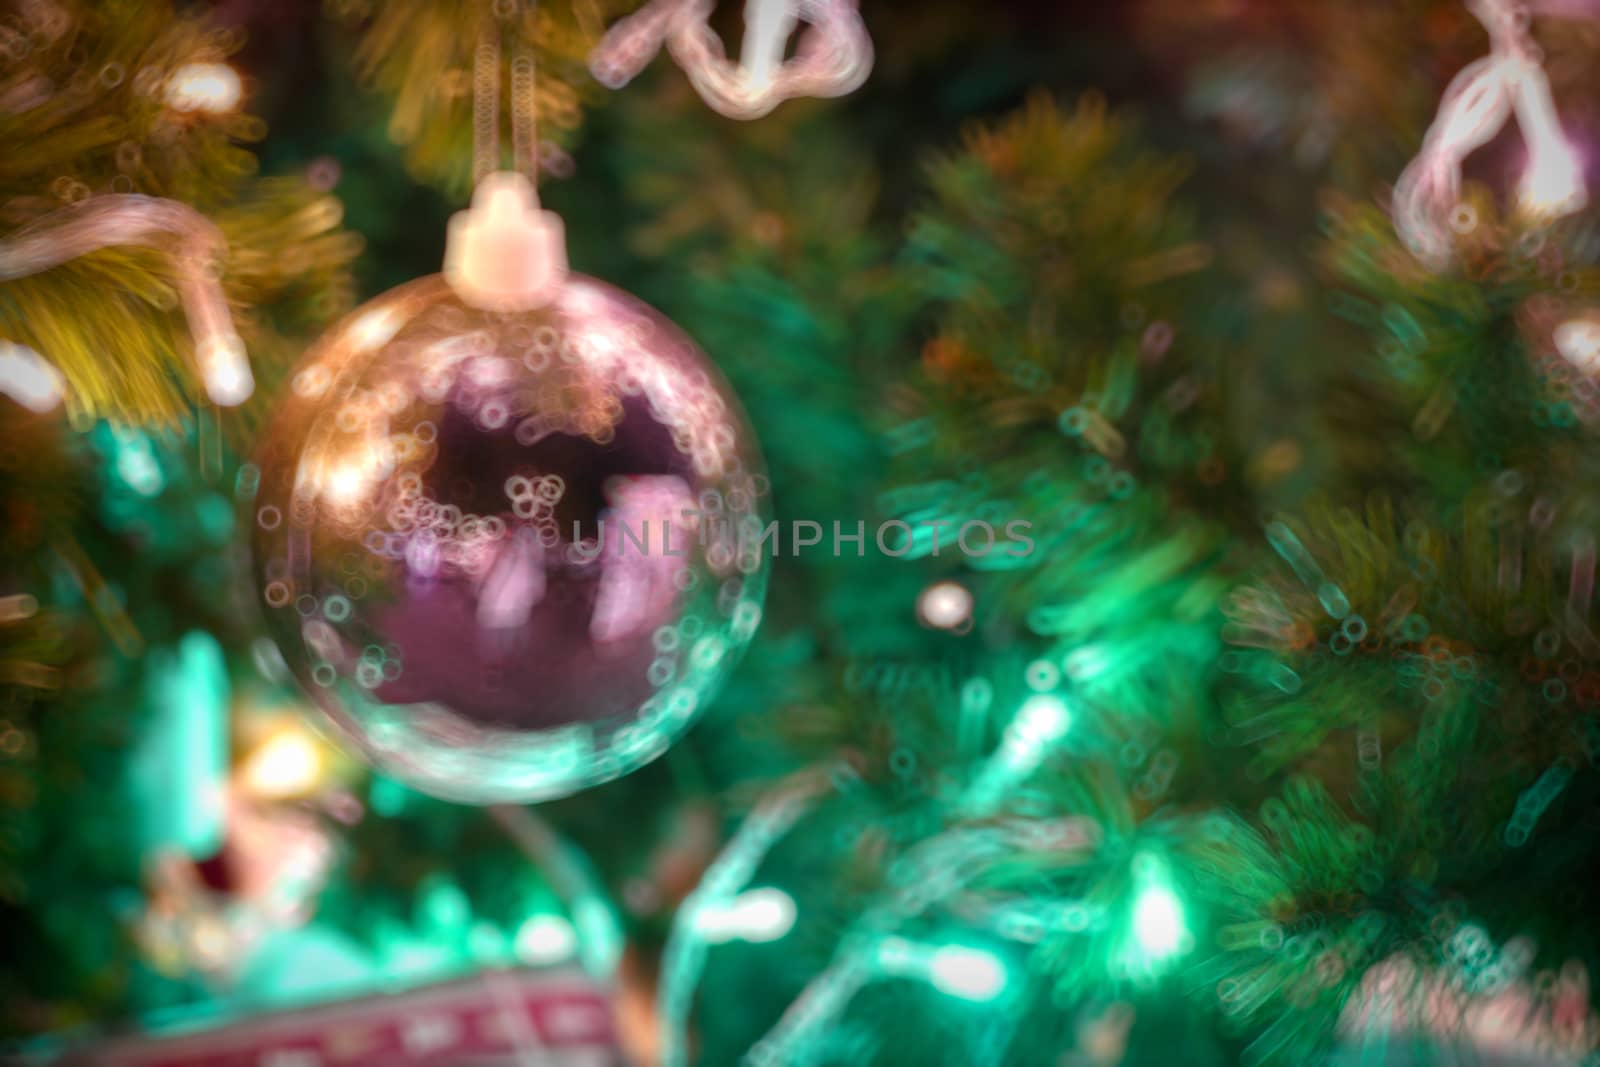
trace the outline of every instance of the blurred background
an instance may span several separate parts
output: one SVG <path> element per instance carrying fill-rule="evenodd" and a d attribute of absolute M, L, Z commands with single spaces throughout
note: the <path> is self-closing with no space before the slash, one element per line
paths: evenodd
<path fill-rule="evenodd" d="M 1600 642 L 1593 632 L 1599 342 L 1593 209 L 1549 217 L 1515 202 L 1529 159 L 1527 69 L 1510 67 L 1474 113 L 1486 130 L 1446 208 L 1448 262 L 1424 263 L 1395 232 L 1390 204 L 1454 77 L 1495 50 L 1485 26 L 1511 11 L 1589 186 L 1600 170 L 1600 7 L 1587 0 L 1469 6 L 1455 0 L 860 1 L 875 65 L 859 90 L 735 121 L 709 107 L 666 51 L 621 89 L 602 87 L 586 63 L 629 0 L 483 4 L 445 0 L 6 0 L 0 8 L 0 611 L 0 1057 L 99 1064 L 880 1064 L 1585 1063 L 1597 1043 L 1592 991 Z M 639 297 L 684 330 L 728 380 L 770 477 L 772 516 L 823 524 L 1026 519 L 1038 549 L 1023 561 L 948 552 L 783 552 L 772 559 L 760 630 L 683 738 L 637 771 L 540 804 L 456 805 L 368 767 L 293 680 L 267 626 L 250 556 L 263 449 L 294 447 L 274 421 L 302 354 L 344 312 L 441 267 L 447 222 L 471 197 L 473 58 L 486 18 L 535 56 L 541 200 L 564 221 L 571 267 Z M 111 239 L 30 268 L 24 246 L 78 203 L 134 193 L 182 201 L 220 228 L 222 286 L 255 371 L 247 403 L 217 408 L 195 366 L 180 255 Z M 740 5 L 727 3 L 708 22 L 737 55 Z"/>

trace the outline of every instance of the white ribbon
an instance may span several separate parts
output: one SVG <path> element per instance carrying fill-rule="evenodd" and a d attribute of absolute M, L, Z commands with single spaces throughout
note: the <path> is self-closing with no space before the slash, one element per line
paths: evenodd
<path fill-rule="evenodd" d="M 766 114 L 785 100 L 801 97 L 834 97 L 851 93 L 864 82 L 872 67 L 873 47 L 853 0 L 747 0 L 745 14 L 746 29 L 740 63 L 729 61 L 722 42 L 708 24 L 715 0 L 653 0 L 611 28 L 591 55 L 590 66 L 596 78 L 613 90 L 626 84 L 652 60 L 664 43 L 708 106 L 733 119 L 754 119 Z M 785 61 L 786 42 L 798 20 L 809 24 L 794 58 Z"/>
<path fill-rule="evenodd" d="M 163 237 L 177 238 L 170 252 L 178 290 L 195 345 L 195 358 L 208 395 L 217 405 L 234 406 L 251 396 L 254 382 L 243 344 L 235 329 L 226 298 L 215 273 L 226 244 L 219 228 L 190 206 L 173 200 L 130 194 L 104 194 L 52 212 L 0 242 L 0 281 L 25 277 L 57 266 L 96 250 L 117 245 L 158 245 Z"/>
<path fill-rule="evenodd" d="M 1398 234 L 1417 257 L 1435 270 L 1449 265 L 1453 252 L 1451 217 L 1460 203 L 1463 163 L 1466 157 L 1492 139 L 1514 113 L 1528 149 L 1528 164 L 1519 182 L 1516 196 L 1518 207 L 1534 220 L 1551 220 L 1580 210 L 1588 203 L 1582 163 L 1562 132 L 1539 49 L 1529 36 L 1529 12 L 1518 0 L 1467 0 L 1468 9 L 1483 23 L 1491 39 L 1491 54 L 1465 67 L 1447 88 L 1420 152 L 1395 183 L 1392 210 Z"/>

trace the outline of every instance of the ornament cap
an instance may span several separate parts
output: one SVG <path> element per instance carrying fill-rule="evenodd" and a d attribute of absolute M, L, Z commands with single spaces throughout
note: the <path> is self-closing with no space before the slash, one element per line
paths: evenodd
<path fill-rule="evenodd" d="M 563 220 L 553 212 L 540 209 L 535 188 L 526 176 L 510 172 L 496 172 L 483 177 L 475 190 L 471 207 L 454 215 L 448 224 L 444 276 L 462 300 L 478 308 L 496 311 L 526 311 L 549 304 L 558 293 L 568 270 Z"/>

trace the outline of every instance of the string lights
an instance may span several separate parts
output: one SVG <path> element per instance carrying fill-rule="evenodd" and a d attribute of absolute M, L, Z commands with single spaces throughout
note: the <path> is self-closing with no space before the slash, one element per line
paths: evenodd
<path fill-rule="evenodd" d="M 500 170 L 500 82 L 503 75 L 499 26 L 488 19 L 480 37 L 474 60 L 474 176 L 477 183 L 471 208 L 452 217 L 447 236 L 444 275 L 458 295 L 471 306 L 501 312 L 525 311 L 547 305 L 561 289 L 567 274 L 565 231 L 560 216 L 540 208 L 537 190 L 538 152 L 535 60 L 532 51 L 519 46 L 511 63 L 513 148 L 513 171 Z"/>

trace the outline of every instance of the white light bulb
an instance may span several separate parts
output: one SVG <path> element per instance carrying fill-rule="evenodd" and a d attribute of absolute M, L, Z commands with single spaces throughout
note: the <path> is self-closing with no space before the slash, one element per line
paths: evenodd
<path fill-rule="evenodd" d="M 290 728 L 275 734 L 257 748 L 245 762 L 240 772 L 243 785 L 256 796 L 274 798 L 298 796 L 313 791 L 321 780 L 324 766 L 322 753 L 316 743 L 301 730 Z"/>
<path fill-rule="evenodd" d="M 950 995 L 973 1001 L 986 1001 L 994 999 L 1004 990 L 1007 982 L 1006 970 L 1001 961 L 991 953 L 984 950 L 959 946 L 944 946 L 934 951 L 928 963 L 928 979 L 934 987 Z"/>
<path fill-rule="evenodd" d="M 769 942 L 783 937 L 793 926 L 796 914 L 795 902 L 789 895 L 775 888 L 759 888 L 746 891 L 724 904 L 706 905 L 696 917 L 696 929 L 708 943 L 720 944 L 736 939 L 754 943 Z"/>
<path fill-rule="evenodd" d="M 1024 703 L 1010 729 L 1018 742 L 1031 746 L 1037 746 L 1059 738 L 1066 732 L 1070 724 L 1070 714 L 1064 701 L 1052 694 L 1035 694 Z"/>
<path fill-rule="evenodd" d="M 1559 353 L 1572 364 L 1589 374 L 1600 368 L 1600 321 L 1593 318 L 1576 318 L 1562 323 L 1553 331 L 1553 341 Z"/>
<path fill-rule="evenodd" d="M 1188 936 L 1181 901 L 1171 889 L 1163 885 L 1151 885 L 1142 890 L 1136 900 L 1133 915 L 1134 935 L 1142 951 L 1151 959 L 1161 959 L 1183 952 Z"/>
<path fill-rule="evenodd" d="M 768 942 L 782 937 L 792 929 L 796 915 L 796 905 L 789 895 L 775 888 L 761 888 L 743 892 L 735 903 L 738 926 L 743 939 L 750 942 Z"/>
<path fill-rule="evenodd" d="M 797 20 L 795 5 L 788 0 L 748 0 L 745 12 L 745 35 L 741 57 L 748 86 L 752 92 L 763 93 L 770 89 L 776 72 L 782 65 L 787 42 Z"/>
<path fill-rule="evenodd" d="M 516 954 L 523 962 L 536 965 L 560 962 L 573 957 L 577 947 L 577 937 L 572 925 L 564 918 L 550 913 L 531 917 L 522 923 L 517 932 L 514 945 Z"/>
<path fill-rule="evenodd" d="M 224 113 L 237 106 L 242 95 L 242 84 L 239 74 L 226 64 L 213 62 L 196 62 L 180 66 L 167 82 L 165 93 L 168 104 L 176 110 L 185 112 L 202 111 L 210 113 Z"/>
<path fill-rule="evenodd" d="M 966 626 L 971 620 L 974 601 L 971 592 L 955 581 L 942 581 L 929 586 L 918 597 L 917 612 L 924 624 L 934 629 L 957 630 Z"/>
<path fill-rule="evenodd" d="M 57 370 L 37 353 L 28 347 L 0 340 L 0 391 L 24 407 L 39 413 L 47 412 L 59 404 L 63 393 L 62 380 Z"/>
<path fill-rule="evenodd" d="M 207 338 L 197 345 L 196 357 L 207 393 L 211 400 L 221 406 L 237 406 L 249 398 L 254 391 L 254 382 L 242 341 L 236 334 L 226 333 Z"/>

